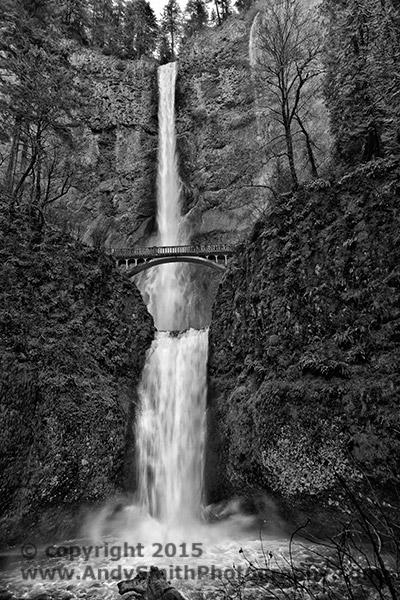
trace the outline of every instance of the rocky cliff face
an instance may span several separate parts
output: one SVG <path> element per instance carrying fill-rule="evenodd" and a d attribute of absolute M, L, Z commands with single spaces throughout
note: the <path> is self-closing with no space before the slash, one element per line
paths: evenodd
<path fill-rule="evenodd" d="M 205 31 L 192 37 L 181 51 L 179 59 L 179 72 L 177 86 L 177 130 L 180 161 L 180 172 L 185 188 L 185 199 L 188 222 L 194 232 L 194 239 L 206 242 L 236 242 L 245 236 L 254 221 L 257 208 L 260 202 L 260 190 L 253 185 L 262 170 L 262 162 L 258 147 L 254 92 L 248 54 L 251 21 L 236 16 L 231 18 L 220 28 Z"/>
<path fill-rule="evenodd" d="M 264 220 L 257 223 L 251 240 L 241 246 L 220 286 L 214 306 L 210 335 L 209 444 L 208 463 L 210 500 L 238 493 L 248 493 L 256 489 L 270 490 L 295 506 L 312 501 L 328 506 L 337 506 L 340 499 L 337 474 L 347 481 L 359 481 L 356 466 L 360 466 L 375 484 L 387 490 L 398 481 L 400 448 L 398 400 L 400 381 L 398 374 L 400 322 L 399 237 L 397 224 L 400 169 L 398 162 L 378 161 L 363 167 L 336 183 L 320 181 L 301 187 L 297 193 L 280 197 Z"/>
<path fill-rule="evenodd" d="M 285 170 L 285 158 L 277 167 L 277 159 L 270 156 L 269 142 L 280 134 L 265 103 L 265 85 L 260 83 L 255 65 L 250 65 L 252 23 L 257 13 L 256 8 L 243 16 L 233 15 L 219 28 L 208 28 L 190 37 L 180 50 L 176 98 L 176 121 L 180 175 L 182 180 L 186 222 L 195 242 L 220 242 L 235 243 L 245 238 L 269 201 L 271 181 L 277 170 Z M 139 61 L 121 60 L 83 50 L 73 54 L 72 59 L 87 87 L 85 126 L 77 127 L 74 134 L 79 149 L 78 158 L 83 168 L 82 176 L 69 193 L 53 206 L 56 221 L 66 220 L 79 238 L 92 245 L 119 246 L 148 243 L 155 230 L 158 131 L 157 113 L 158 109 L 157 63 L 146 58 Z M 328 140 L 327 117 L 322 101 L 319 97 L 313 104 L 312 135 L 320 140 Z M 297 136 L 294 142 L 300 180 L 309 176 L 303 140 Z M 316 154 L 318 167 L 326 162 L 328 141 L 321 155 Z M 254 28 L 253 37 L 259 35 L 258 29 Z"/>
<path fill-rule="evenodd" d="M 258 148 L 254 93 L 248 54 L 251 20 L 233 17 L 220 28 L 207 30 L 191 38 L 181 52 L 176 97 L 179 166 L 188 225 L 195 241 L 224 241 L 233 243 L 243 238 L 256 218 L 259 205 L 264 201 L 264 191 L 253 185 L 262 170 L 262 158 Z M 124 61 L 83 50 L 73 55 L 73 63 L 79 67 L 82 79 L 88 83 L 88 108 L 87 125 L 79 127 L 75 133 L 84 174 L 78 184 L 52 208 L 56 220 L 68 222 L 77 236 L 90 244 L 111 246 L 145 244 L 155 229 L 158 130 L 157 115 L 158 107 L 157 66 L 152 60 Z"/>
<path fill-rule="evenodd" d="M 1 512 L 0 529 L 2 541 L 14 541 L 30 535 L 48 540 L 56 536 L 76 536 L 86 506 L 100 502 L 132 486 L 132 460 L 130 440 L 135 412 L 136 388 L 146 352 L 153 338 L 153 322 L 136 287 L 116 271 L 112 260 L 96 250 L 90 250 L 58 233 L 49 233 L 39 247 L 32 244 L 32 238 L 24 230 L 24 221 L 16 220 L 7 225 L 3 219 L 1 225 L 1 304 L 0 317 L 1 339 L 1 374 L 0 387 L 2 426 L 0 437 L 1 452 L 0 467 L 1 473 L 0 494 Z"/>
<path fill-rule="evenodd" d="M 72 61 L 79 69 L 80 75 L 87 88 L 87 108 L 86 125 L 78 127 L 74 134 L 79 150 L 79 160 L 83 168 L 83 173 L 78 184 L 62 200 L 55 204 L 53 210 L 57 221 L 64 219 L 79 238 L 92 245 L 119 246 L 139 244 L 153 228 L 155 211 L 157 155 L 157 66 L 155 61 L 143 59 L 139 61 L 121 60 L 88 51 L 81 51 L 72 55 Z"/>

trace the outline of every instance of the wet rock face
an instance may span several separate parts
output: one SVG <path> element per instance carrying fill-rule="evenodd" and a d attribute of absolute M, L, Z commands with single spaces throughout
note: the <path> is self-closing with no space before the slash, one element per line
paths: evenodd
<path fill-rule="evenodd" d="M 121 60 L 86 51 L 74 55 L 72 61 L 78 68 L 83 81 L 88 84 L 88 113 L 85 117 L 86 125 L 79 128 L 74 133 L 85 173 L 77 186 L 71 189 L 67 196 L 54 205 L 53 212 L 56 220 L 65 219 L 80 238 L 91 245 L 126 245 L 138 243 L 153 230 L 156 195 L 157 147 L 158 143 L 157 124 L 157 66 L 154 61 L 143 59 L 139 61 Z"/>
<path fill-rule="evenodd" d="M 180 173 L 185 186 L 187 218 L 198 240 L 213 242 L 217 241 L 234 243 L 245 236 L 254 220 L 256 209 L 260 201 L 260 189 L 251 186 L 263 167 L 258 147 L 254 92 L 248 55 L 250 23 L 233 16 L 220 28 L 207 31 L 191 38 L 180 54 L 177 88 L 177 131 L 180 160 Z"/>
<path fill-rule="evenodd" d="M 208 436 L 209 501 L 262 488 L 272 491 L 294 506 L 313 501 L 323 506 L 338 507 L 344 496 L 339 480 L 361 485 L 359 466 L 387 495 L 398 484 L 400 447 L 394 431 L 398 428 L 399 296 L 398 265 L 400 260 L 396 219 L 399 170 L 397 162 L 384 160 L 363 167 L 334 184 L 318 181 L 303 187 L 295 194 L 280 197 L 263 222 L 258 223 L 251 241 L 241 246 L 219 288 L 214 306 L 210 331 Z"/>

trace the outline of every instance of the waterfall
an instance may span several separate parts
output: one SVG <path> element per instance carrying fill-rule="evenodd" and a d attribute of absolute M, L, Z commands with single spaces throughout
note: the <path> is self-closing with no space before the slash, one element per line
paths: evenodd
<path fill-rule="evenodd" d="M 249 41 L 249 60 L 252 73 L 255 97 L 255 109 L 257 128 L 257 136 L 259 140 L 262 136 L 261 125 L 261 118 L 260 93 L 257 77 L 257 63 L 260 57 L 260 51 L 258 43 L 258 26 L 260 15 L 260 10 L 255 16 L 250 30 Z"/>
<path fill-rule="evenodd" d="M 203 450 L 204 440 L 208 331 L 191 329 L 175 333 L 187 327 L 189 302 L 186 269 L 183 263 L 171 263 L 150 269 L 145 282 L 141 284 L 142 292 L 148 299 L 148 309 L 152 314 L 159 331 L 149 351 L 139 387 L 140 409 L 136 429 L 138 488 L 138 501 L 143 511 L 167 524 L 195 521 L 199 513 L 202 490 Z M 158 71 L 159 91 L 159 134 L 157 219 L 158 229 L 157 245 L 178 245 L 186 242 L 181 223 L 180 184 L 177 165 L 175 123 L 175 86 L 177 71 L 177 63 L 171 63 L 160 67 Z"/>
<path fill-rule="evenodd" d="M 257 29 L 258 21 L 260 14 L 260 10 L 254 17 L 250 31 L 249 40 L 249 59 L 251 68 L 253 69 L 256 67 L 258 55 L 257 34 Z"/>
<path fill-rule="evenodd" d="M 178 173 L 176 147 L 175 118 L 175 87 L 177 72 L 177 62 L 164 65 L 158 69 L 159 99 L 159 109 L 158 113 L 159 127 L 158 167 L 157 186 L 157 220 L 158 230 L 157 245 L 164 246 L 183 244 L 187 242 L 181 223 L 181 201 L 180 197 L 181 187 Z M 147 302 L 149 311 L 153 316 L 158 330 L 179 330 L 188 326 L 188 316 L 184 300 L 187 296 L 187 269 L 184 263 L 170 263 L 150 270 L 141 286 L 143 295 L 148 298 Z"/>
<path fill-rule="evenodd" d="M 202 466 L 206 385 L 207 332 L 190 329 L 176 337 L 166 332 L 159 333 L 149 353 L 139 390 L 141 401 L 141 413 L 137 434 L 137 442 L 139 450 L 139 501 L 146 511 L 163 522 L 170 524 L 178 521 L 188 523 L 199 516 L 202 487 Z"/>

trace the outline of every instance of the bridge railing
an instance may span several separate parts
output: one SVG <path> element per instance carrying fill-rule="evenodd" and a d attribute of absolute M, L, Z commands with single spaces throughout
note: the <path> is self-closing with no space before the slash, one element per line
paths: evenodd
<path fill-rule="evenodd" d="M 131 258 L 170 255 L 180 255 L 178 254 L 192 255 L 220 253 L 229 254 L 233 253 L 233 247 L 228 244 L 211 244 L 209 245 L 190 245 L 168 246 L 139 247 L 125 248 L 117 248 L 111 249 L 112 255 L 116 258 Z"/>

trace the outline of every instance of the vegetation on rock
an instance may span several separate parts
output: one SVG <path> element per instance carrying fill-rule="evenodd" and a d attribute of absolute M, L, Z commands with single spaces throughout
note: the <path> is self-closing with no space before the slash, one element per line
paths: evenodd
<path fill-rule="evenodd" d="M 41 11 L 22 1 L 0 8 L 0 20 L 3 32 L 0 83 L 2 116 L 0 120 L 0 187 L 10 204 L 32 208 L 43 219 L 68 224 L 75 234 L 90 243 L 126 244 L 129 235 L 138 240 L 152 226 L 154 213 L 156 154 L 157 141 L 156 60 L 125 60 L 101 55 L 98 50 L 89 50 L 66 38 L 63 26 L 63 15 L 54 10 L 53 4 L 41 3 Z M 135 3 L 135 11 L 145 10 L 141 3 Z M 135 38 L 135 47 L 145 42 Z M 129 35 L 139 37 L 136 29 Z M 138 17 L 130 15 L 136 24 Z"/>
<path fill-rule="evenodd" d="M 323 6 L 327 27 L 325 57 L 326 75 L 326 96 L 331 116 L 331 125 L 335 140 L 335 157 L 342 169 L 376 157 L 399 154 L 399 62 L 400 10 L 397 2 L 390 0 L 386 2 L 378 2 L 367 0 L 361 3 L 354 0 L 325 0 Z"/>
<path fill-rule="evenodd" d="M 399 482 L 400 422 L 398 408 L 399 385 L 399 237 L 398 233 L 400 176 L 398 137 L 398 105 L 396 87 L 398 64 L 398 6 L 393 1 L 383 3 L 324 0 L 321 25 L 325 38 L 321 59 L 325 69 L 323 84 L 333 140 L 332 158 L 325 179 L 303 180 L 296 192 L 293 173 L 277 172 L 270 184 L 274 194 L 267 196 L 263 216 L 255 225 L 251 239 L 238 247 L 238 252 L 218 291 L 210 333 L 210 400 L 209 467 L 217 474 L 209 487 L 212 499 L 259 488 L 272 490 L 294 506 L 313 501 L 321 506 L 339 506 L 342 498 L 340 480 L 362 487 L 360 472 L 373 487 L 386 493 L 389 503 Z M 296 0 L 275 0 L 268 9 L 294 8 Z M 296 56 L 312 60 L 305 40 Z M 284 60 L 277 70 L 278 81 L 284 74 Z M 301 71 L 293 69 L 301 81 Z M 285 160 L 291 157 L 286 147 Z M 271 30 L 271 20 L 266 25 Z"/>
<path fill-rule="evenodd" d="M 3 427 L 1 433 L 1 532 L 3 540 L 17 539 L 28 532 L 43 536 L 76 533 L 80 516 L 77 507 L 105 500 L 123 487 L 123 469 L 126 447 L 126 434 L 134 416 L 135 390 L 148 347 L 153 337 L 153 324 L 137 289 L 116 271 L 112 260 L 100 251 L 86 248 L 58 231 L 48 229 L 40 244 L 35 244 L 35 235 L 28 220 L 14 213 L 11 222 L 3 204 L 1 227 L 1 308 L 0 312 L 1 356 L 0 407 Z M 67 515 L 62 530 L 59 514 Z"/>
<path fill-rule="evenodd" d="M 249 487 L 269 488 L 288 498 L 315 497 L 329 503 L 336 502 L 337 474 L 349 479 L 356 478 L 355 465 L 361 466 L 365 474 L 378 485 L 398 485 L 400 452 L 398 398 L 400 381 L 398 376 L 400 315 L 399 310 L 399 239 L 397 226 L 400 165 L 395 160 L 373 162 L 333 183 L 321 181 L 300 188 L 296 193 L 280 197 L 255 228 L 253 239 L 242 246 L 223 281 L 216 299 L 210 335 L 211 406 L 218 423 L 222 464 L 221 476 L 229 493 L 248 491 Z"/>

